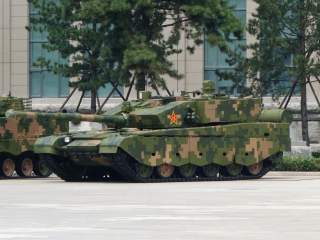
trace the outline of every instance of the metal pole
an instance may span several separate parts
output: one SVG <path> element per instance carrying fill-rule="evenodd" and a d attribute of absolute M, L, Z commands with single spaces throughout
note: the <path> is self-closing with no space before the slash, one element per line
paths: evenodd
<path fill-rule="evenodd" d="M 79 102 L 76 109 L 76 112 L 78 112 L 84 96 L 85 95 L 85 91 L 82 91 L 82 94 L 79 100 Z"/>
<path fill-rule="evenodd" d="M 78 88 L 74 88 L 67 98 L 64 102 L 62 106 L 60 107 L 59 112 L 62 112 L 63 109 L 73 95 L 77 89 Z"/>
<path fill-rule="evenodd" d="M 307 83 L 309 84 L 315 98 L 318 104 L 318 105 L 320 109 L 320 102 L 318 97 L 312 84 L 310 81 L 310 78 L 309 78 Z"/>
<path fill-rule="evenodd" d="M 134 75 L 134 76 L 130 84 L 130 85 L 127 95 L 125 99 L 125 101 L 128 101 L 130 95 L 134 84 L 136 75 Z"/>
<path fill-rule="evenodd" d="M 293 85 L 289 94 L 289 96 L 286 103 L 284 107 L 284 109 L 287 109 L 287 107 L 290 102 L 290 101 L 295 89 L 298 82 L 298 80 L 295 80 L 294 84 Z"/>
<path fill-rule="evenodd" d="M 106 98 L 98 110 L 97 113 L 100 114 L 103 108 L 114 92 L 115 90 L 115 86 Z"/>

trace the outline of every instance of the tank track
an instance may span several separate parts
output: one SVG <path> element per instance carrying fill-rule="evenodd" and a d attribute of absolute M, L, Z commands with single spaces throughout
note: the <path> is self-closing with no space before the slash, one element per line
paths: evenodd
<path fill-rule="evenodd" d="M 101 167 L 85 167 L 74 164 L 71 160 L 65 159 L 56 159 L 52 156 L 44 156 L 48 161 L 49 168 L 59 177 L 66 181 L 87 182 L 85 181 L 103 182 L 107 181 L 144 183 L 178 182 L 212 181 L 223 181 L 246 180 L 257 179 L 261 178 L 269 172 L 272 168 L 272 159 L 275 157 L 270 157 L 270 159 L 266 159 L 264 162 L 263 168 L 259 174 L 255 175 L 247 174 L 244 169 L 239 176 L 229 176 L 220 172 L 214 177 L 206 177 L 201 174 L 196 174 L 195 177 L 188 178 L 180 177 L 176 170 L 172 177 L 168 178 L 164 178 L 158 177 L 155 173 L 149 178 L 142 178 L 137 175 L 134 169 L 135 160 L 123 151 L 119 150 L 117 154 L 105 156 L 112 159 L 112 169 Z"/>
<path fill-rule="evenodd" d="M 151 183 L 168 182 L 183 182 L 206 181 L 226 181 L 243 180 L 258 179 L 262 177 L 268 173 L 272 169 L 272 165 L 270 161 L 265 161 L 264 167 L 261 172 L 257 175 L 251 175 L 241 174 L 235 177 L 231 176 L 226 176 L 220 172 L 216 177 L 208 177 L 197 175 L 195 177 L 189 178 L 180 177 L 175 173 L 173 177 L 167 178 L 159 178 L 154 175 L 150 178 L 141 178 L 137 177 L 133 169 L 132 164 L 133 162 L 125 158 L 124 155 L 128 156 L 125 152 L 121 151 L 114 159 L 113 164 L 116 169 L 120 173 L 124 180 L 131 182 Z"/>

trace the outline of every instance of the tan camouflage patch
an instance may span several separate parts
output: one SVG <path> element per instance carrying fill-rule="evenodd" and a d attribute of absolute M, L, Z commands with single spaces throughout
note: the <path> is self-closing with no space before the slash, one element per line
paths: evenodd
<path fill-rule="evenodd" d="M 235 145 L 233 148 L 228 151 L 227 152 L 226 157 L 229 162 L 233 162 L 234 158 L 235 158 L 236 150 Z"/>
<path fill-rule="evenodd" d="M 42 127 L 44 126 L 39 125 L 39 123 L 35 120 L 37 119 L 32 118 L 32 121 L 28 128 L 27 138 L 28 137 L 40 136 L 44 134 L 46 130 L 46 129 Z"/>
<path fill-rule="evenodd" d="M 148 160 L 148 161 L 151 167 L 152 166 L 157 166 L 157 161 L 160 160 L 161 160 L 161 156 L 158 151 L 155 153 L 155 156 L 151 156 Z"/>
<path fill-rule="evenodd" d="M 239 100 L 238 102 L 237 100 L 232 106 L 235 111 L 238 111 L 240 104 Z"/>
<path fill-rule="evenodd" d="M 220 103 L 221 102 L 215 101 L 211 102 L 207 101 L 205 102 L 204 103 L 204 110 L 205 115 L 209 120 L 210 121 L 215 122 L 220 121 L 219 114 L 217 112 L 218 107 Z"/>
<path fill-rule="evenodd" d="M 179 151 L 181 158 L 186 159 L 188 158 L 190 153 L 194 153 L 197 157 L 199 154 L 198 144 L 200 140 L 200 137 L 197 137 L 195 132 L 194 131 L 190 131 L 189 133 L 189 137 L 187 137 L 187 143 L 183 144 L 180 145 L 180 151 Z"/>
<path fill-rule="evenodd" d="M 250 113 L 252 117 L 257 117 L 261 112 L 261 104 L 259 103 L 255 103 L 253 108 L 251 109 Z"/>
<path fill-rule="evenodd" d="M 172 149 L 173 149 L 171 144 L 167 144 L 165 150 L 165 155 L 163 159 L 163 163 L 171 163 L 172 161 L 171 155 L 172 153 Z"/>
<path fill-rule="evenodd" d="M 151 99 L 153 100 L 148 100 L 148 107 L 155 107 L 162 106 L 163 105 L 162 100 L 155 100 Z"/>
<path fill-rule="evenodd" d="M 245 147 L 246 152 L 253 152 L 253 154 L 256 160 L 259 161 L 259 160 L 267 158 L 269 155 L 270 157 L 271 148 L 272 150 L 273 145 L 272 141 L 268 140 L 264 138 L 250 138 L 249 143 L 246 144 Z"/>

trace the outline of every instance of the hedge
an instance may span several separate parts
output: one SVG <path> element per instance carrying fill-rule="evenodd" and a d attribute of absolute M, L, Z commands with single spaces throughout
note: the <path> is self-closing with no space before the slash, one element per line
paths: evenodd
<path fill-rule="evenodd" d="M 274 171 L 320 171 L 320 158 L 316 158 L 308 156 L 300 155 L 287 155 L 289 156 L 284 156 L 282 160 L 274 163 Z"/>

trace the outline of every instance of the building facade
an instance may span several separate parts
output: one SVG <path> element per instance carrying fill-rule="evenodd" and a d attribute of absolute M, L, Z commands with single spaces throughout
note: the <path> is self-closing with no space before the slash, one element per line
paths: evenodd
<path fill-rule="evenodd" d="M 29 39 L 26 27 L 28 24 L 28 5 L 26 0 L 1 0 L 0 3 L 0 95 L 6 95 L 10 94 L 23 97 L 29 97 L 29 58 L 28 60 L 29 52 Z"/>

